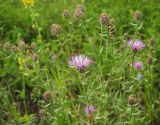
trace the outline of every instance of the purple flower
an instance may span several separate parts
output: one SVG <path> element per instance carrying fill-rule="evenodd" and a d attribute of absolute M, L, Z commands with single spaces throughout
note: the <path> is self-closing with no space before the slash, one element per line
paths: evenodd
<path fill-rule="evenodd" d="M 133 62 L 135 63 L 133 64 L 135 69 L 137 70 L 141 70 L 143 67 L 143 63 L 140 61 L 135 61 L 137 62 Z"/>
<path fill-rule="evenodd" d="M 138 50 L 142 50 L 144 47 L 145 46 L 141 40 L 137 40 L 133 41 L 134 40 L 129 40 L 128 42 L 128 46 L 130 46 L 133 52 L 137 52 Z"/>
<path fill-rule="evenodd" d="M 94 106 L 93 105 L 89 105 L 85 107 L 84 112 L 88 114 L 86 115 L 92 115 L 94 111 Z"/>
<path fill-rule="evenodd" d="M 77 70 L 82 70 L 89 66 L 92 62 L 93 64 L 93 61 L 89 58 L 87 56 L 81 55 L 75 55 L 74 57 L 73 55 L 69 62 L 69 66 L 72 67 L 79 69 Z"/>

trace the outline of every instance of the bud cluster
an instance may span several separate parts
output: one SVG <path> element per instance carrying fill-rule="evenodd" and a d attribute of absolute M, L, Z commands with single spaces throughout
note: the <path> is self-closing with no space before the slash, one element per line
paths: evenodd
<path fill-rule="evenodd" d="M 76 19 L 80 19 L 83 18 L 84 12 L 84 6 L 81 4 L 77 5 L 77 8 L 75 9 L 74 16 Z"/>

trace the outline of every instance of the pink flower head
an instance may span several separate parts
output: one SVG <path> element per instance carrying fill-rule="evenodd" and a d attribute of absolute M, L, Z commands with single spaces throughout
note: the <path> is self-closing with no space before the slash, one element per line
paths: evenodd
<path fill-rule="evenodd" d="M 143 67 L 143 63 L 141 61 L 138 61 L 134 62 L 134 68 L 137 70 L 141 70 Z"/>
<path fill-rule="evenodd" d="M 74 57 L 73 55 L 69 62 L 69 66 L 72 67 L 79 69 L 77 70 L 82 70 L 89 66 L 92 62 L 93 64 L 93 61 L 87 57 L 83 55 L 75 55 Z"/>
<path fill-rule="evenodd" d="M 88 114 L 86 115 L 92 115 L 94 111 L 94 106 L 93 105 L 89 105 L 85 107 L 84 112 Z"/>
<path fill-rule="evenodd" d="M 133 41 L 134 40 L 129 40 L 128 42 L 128 46 L 130 46 L 133 52 L 137 52 L 138 50 L 142 50 L 144 47 L 145 46 L 141 40 L 137 40 Z"/>

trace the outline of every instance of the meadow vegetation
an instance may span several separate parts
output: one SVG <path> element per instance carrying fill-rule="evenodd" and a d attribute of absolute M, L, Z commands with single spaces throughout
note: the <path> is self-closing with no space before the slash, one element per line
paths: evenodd
<path fill-rule="evenodd" d="M 3 125 L 160 125 L 160 1 L 158 0 L 71 0 L 0 0 L 0 93 L 0 124 Z"/>

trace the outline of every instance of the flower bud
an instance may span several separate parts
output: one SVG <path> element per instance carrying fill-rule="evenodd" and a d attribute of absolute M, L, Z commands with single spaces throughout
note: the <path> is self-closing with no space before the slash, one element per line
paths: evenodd
<path fill-rule="evenodd" d="M 78 4 L 77 7 L 77 9 L 82 10 L 80 11 L 84 12 L 84 8 L 83 4 Z"/>
<path fill-rule="evenodd" d="M 134 13 L 134 19 L 135 21 L 139 21 L 142 17 L 142 13 L 140 11 L 136 10 Z"/>
<path fill-rule="evenodd" d="M 106 13 L 102 13 L 100 16 L 100 23 L 105 26 L 108 26 L 109 22 L 109 17 Z"/>
<path fill-rule="evenodd" d="M 70 17 L 70 12 L 69 11 L 65 9 L 63 12 L 63 16 L 65 19 L 69 19 Z"/>
<path fill-rule="evenodd" d="M 137 103 L 136 98 L 132 97 L 129 97 L 128 100 L 128 104 L 131 105 L 136 104 Z"/>
<path fill-rule="evenodd" d="M 75 19 L 79 19 L 78 20 L 83 18 L 83 14 L 84 14 L 82 10 L 78 8 L 76 8 L 74 14 Z"/>
<path fill-rule="evenodd" d="M 112 19 L 109 21 L 108 29 L 109 31 L 109 35 L 110 39 L 114 39 L 116 35 L 115 21 Z"/>
<path fill-rule="evenodd" d="M 46 91 L 43 95 L 44 100 L 48 102 L 49 101 L 52 99 L 52 96 L 50 92 L 48 91 Z"/>
<path fill-rule="evenodd" d="M 32 60 L 34 61 L 38 61 L 39 59 L 39 55 L 36 53 L 35 52 L 32 56 Z"/>
<path fill-rule="evenodd" d="M 52 24 L 51 27 L 51 31 L 53 35 L 58 35 L 62 30 L 61 26 L 57 24 Z"/>
<path fill-rule="evenodd" d="M 151 55 L 149 58 L 148 56 L 147 62 L 150 66 L 153 62 L 153 57 Z"/>
<path fill-rule="evenodd" d="M 16 45 L 12 45 L 12 47 L 11 47 L 13 52 L 15 53 L 18 52 L 18 49 Z"/>

